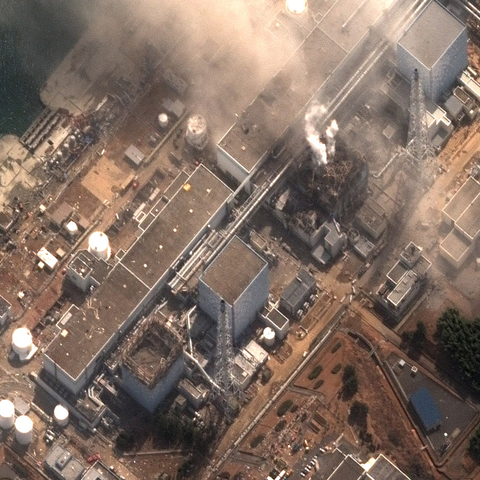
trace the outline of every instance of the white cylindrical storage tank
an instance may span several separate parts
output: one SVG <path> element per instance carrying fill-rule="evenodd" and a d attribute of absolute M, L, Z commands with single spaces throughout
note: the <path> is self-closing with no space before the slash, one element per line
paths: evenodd
<path fill-rule="evenodd" d="M 168 125 L 169 119 L 167 114 L 165 113 L 160 113 L 158 116 L 158 122 L 160 127 L 162 128 L 166 128 Z"/>
<path fill-rule="evenodd" d="M 14 416 L 14 405 L 11 401 L 7 400 L 2 400 L 0 403 L 0 428 L 5 429 L 9 429 L 13 427 L 15 419 Z"/>
<path fill-rule="evenodd" d="M 111 253 L 111 249 L 109 243 L 108 236 L 104 233 L 98 231 L 91 234 L 89 238 L 88 251 L 100 259 L 107 260 L 110 258 Z"/>
<path fill-rule="evenodd" d="M 69 221 L 66 226 L 66 229 L 69 235 L 74 236 L 78 234 L 79 230 L 77 224 L 73 221 Z"/>
<path fill-rule="evenodd" d="M 33 345 L 31 333 L 27 328 L 22 327 L 15 330 L 12 335 L 12 349 L 20 358 L 21 361 L 27 358 L 31 350 Z"/>
<path fill-rule="evenodd" d="M 33 422 L 27 415 L 23 415 L 18 417 L 15 421 L 15 433 L 16 441 L 21 445 L 27 445 L 32 442 L 33 432 Z"/>
<path fill-rule="evenodd" d="M 69 418 L 69 412 L 67 408 L 60 404 L 59 404 L 55 407 L 54 412 L 54 419 L 57 424 L 58 425 L 62 427 L 66 426 L 68 424 Z"/>
<path fill-rule="evenodd" d="M 208 140 L 207 125 L 206 120 L 200 115 L 194 115 L 188 119 L 186 133 L 186 139 L 188 144 L 195 149 L 200 151 L 204 149 L 207 144 Z"/>
<path fill-rule="evenodd" d="M 275 336 L 276 338 L 275 331 L 270 327 L 266 327 L 263 332 L 263 340 L 265 345 L 270 347 L 274 345 L 275 341 Z"/>

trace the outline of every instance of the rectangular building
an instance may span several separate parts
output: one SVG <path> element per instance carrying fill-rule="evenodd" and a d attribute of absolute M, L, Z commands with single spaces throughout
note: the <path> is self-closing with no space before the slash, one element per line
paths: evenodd
<path fill-rule="evenodd" d="M 455 83 L 457 78 L 468 65 L 467 46 L 468 37 L 466 27 L 452 14 L 437 2 L 432 1 L 406 31 L 397 43 L 397 66 L 400 74 L 409 81 L 412 79 L 413 71 L 417 69 L 424 89 L 425 95 L 434 101 L 438 101 L 443 93 Z"/>
<path fill-rule="evenodd" d="M 165 284 L 172 271 L 172 267 L 182 258 L 209 228 L 215 228 L 226 213 L 226 206 L 231 190 L 205 167 L 199 166 L 195 171 L 181 186 L 146 229 L 98 287 L 90 299 L 90 308 L 73 310 L 68 318 L 64 318 L 61 331 L 45 350 L 43 361 L 44 369 L 71 392 L 76 394 L 89 383 L 93 375 L 102 366 L 103 360 L 126 330 L 141 316 L 153 301 L 157 293 Z"/>
<path fill-rule="evenodd" d="M 200 277 L 198 285 L 200 308 L 217 322 L 220 312 L 220 303 L 223 298 L 226 305 L 226 314 L 232 319 L 234 339 L 238 339 L 243 332 L 253 321 L 258 313 L 267 302 L 269 290 L 268 263 L 256 253 L 238 237 L 234 237 Z"/>

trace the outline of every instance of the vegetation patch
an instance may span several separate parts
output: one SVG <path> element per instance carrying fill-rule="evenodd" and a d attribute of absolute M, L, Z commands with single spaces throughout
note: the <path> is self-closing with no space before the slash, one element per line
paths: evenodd
<path fill-rule="evenodd" d="M 340 341 L 339 341 L 332 347 L 331 352 L 332 353 L 334 353 L 340 349 L 341 345 L 342 345 Z"/>
<path fill-rule="evenodd" d="M 336 374 L 341 370 L 342 366 L 339 362 L 338 364 L 336 364 L 333 368 L 331 372 L 332 374 Z"/>
<path fill-rule="evenodd" d="M 278 432 L 282 431 L 285 427 L 287 422 L 286 421 L 285 419 L 281 419 L 276 425 L 274 430 L 277 432 Z"/>
<path fill-rule="evenodd" d="M 347 365 L 343 371 L 342 380 L 343 385 L 342 390 L 342 395 L 345 400 L 349 400 L 357 393 L 358 389 L 358 379 L 354 365 Z"/>
<path fill-rule="evenodd" d="M 319 379 L 313 386 L 314 389 L 318 389 L 319 388 L 323 385 L 324 381 L 323 379 Z"/>
<path fill-rule="evenodd" d="M 253 450 L 255 448 L 262 443 L 265 438 L 265 435 L 262 434 L 257 436 L 251 441 L 250 446 Z"/>
<path fill-rule="evenodd" d="M 292 406 L 293 404 L 293 400 L 290 399 L 283 402 L 282 402 L 277 411 L 277 415 L 280 417 L 284 416 Z"/>
<path fill-rule="evenodd" d="M 323 370 L 323 369 L 322 365 L 319 364 L 314 367 L 309 374 L 308 377 L 309 380 L 312 380 L 318 377 Z"/>
<path fill-rule="evenodd" d="M 437 323 L 437 329 L 441 342 L 443 348 L 462 376 L 478 392 L 480 392 L 480 318 L 470 321 L 461 315 L 457 308 L 448 308 L 442 315 Z"/>

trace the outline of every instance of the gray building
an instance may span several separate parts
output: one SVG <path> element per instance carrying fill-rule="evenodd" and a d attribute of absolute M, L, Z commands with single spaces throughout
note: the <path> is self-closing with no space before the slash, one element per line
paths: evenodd
<path fill-rule="evenodd" d="M 406 31 L 397 43 L 397 66 L 400 74 L 410 81 L 412 77 L 414 69 L 418 69 L 425 95 L 434 101 L 438 101 L 443 93 L 455 83 L 457 78 L 468 65 L 467 48 L 468 37 L 466 27 L 446 9 L 433 0 Z"/>
<path fill-rule="evenodd" d="M 60 480 L 79 480 L 86 469 L 83 466 L 70 452 L 59 445 L 56 445 L 50 449 L 44 460 L 44 464 L 47 471 Z"/>
<path fill-rule="evenodd" d="M 290 315 L 295 315 L 302 307 L 306 301 L 308 301 L 310 296 L 315 293 L 317 288 L 316 279 L 305 270 L 303 268 L 284 290 L 280 298 L 280 308 Z"/>
<path fill-rule="evenodd" d="M 200 308 L 217 322 L 219 317 L 220 307 L 220 301 L 224 299 L 226 306 L 226 313 L 233 321 L 233 336 L 236 340 L 254 320 L 258 313 L 267 302 L 269 290 L 268 263 L 237 237 L 234 237 L 201 276 L 198 283 L 199 303 Z"/>
<path fill-rule="evenodd" d="M 11 304 L 2 296 L 0 294 L 0 327 L 5 325 L 10 315 L 11 308 Z"/>
<path fill-rule="evenodd" d="M 99 371 L 105 358 L 125 332 L 144 312 L 152 303 L 172 272 L 173 266 L 185 256 L 209 228 L 215 228 L 226 213 L 226 204 L 232 191 L 205 167 L 199 166 L 190 177 L 177 184 L 176 192 L 165 205 L 162 199 L 153 205 L 150 212 L 152 219 L 145 231 L 140 228 L 138 238 L 128 251 L 118 255 L 119 260 L 89 299 L 91 308 L 73 311 L 61 321 L 62 329 L 46 349 L 43 359 L 43 370 L 52 376 L 72 393 L 76 394 L 88 385 L 95 373 Z"/>

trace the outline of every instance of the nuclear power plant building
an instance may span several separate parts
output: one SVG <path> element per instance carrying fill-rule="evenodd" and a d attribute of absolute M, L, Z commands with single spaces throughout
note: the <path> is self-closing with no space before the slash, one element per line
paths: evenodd
<path fill-rule="evenodd" d="M 397 66 L 401 75 L 410 82 L 414 69 L 418 70 L 424 91 L 426 96 L 437 102 L 443 93 L 454 85 L 457 78 L 468 65 L 467 46 L 468 35 L 466 27 L 451 13 L 437 2 L 432 1 L 405 32 L 397 44 Z"/>
<path fill-rule="evenodd" d="M 199 166 L 189 178 L 183 172 L 175 183 L 177 190 L 169 200 L 162 199 L 152 207 L 148 217 L 150 221 L 143 231 L 141 222 L 139 237 L 127 252 L 117 252 L 115 265 L 88 299 L 88 307 L 82 308 L 72 307 L 59 323 L 60 331 L 44 352 L 43 369 L 74 394 L 87 386 L 107 355 L 129 327 L 152 305 L 156 295 L 166 282 L 174 266 L 209 228 L 215 228 L 226 213 L 226 206 L 231 190 L 205 167 Z"/>
<path fill-rule="evenodd" d="M 214 261 L 205 271 L 200 278 L 198 285 L 200 308 L 217 322 L 220 314 L 220 303 L 223 298 L 226 305 L 226 313 L 232 319 L 234 340 L 238 338 L 253 321 L 259 312 L 267 302 L 269 291 L 268 264 L 256 253 L 238 237 L 234 237 L 220 253 Z"/>

